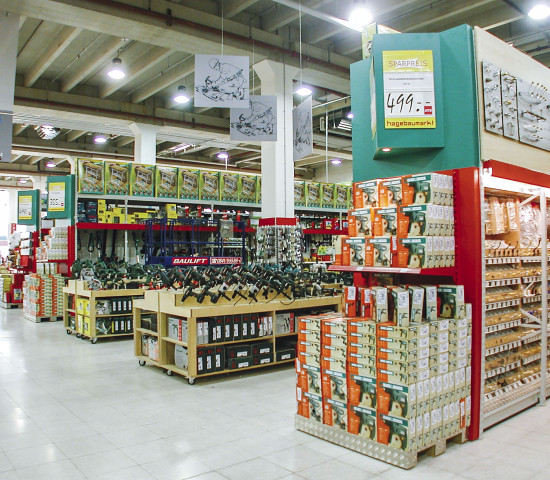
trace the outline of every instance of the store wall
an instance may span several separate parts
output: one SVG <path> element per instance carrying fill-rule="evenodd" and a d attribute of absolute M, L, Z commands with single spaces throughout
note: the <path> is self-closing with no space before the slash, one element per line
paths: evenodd
<path fill-rule="evenodd" d="M 351 161 L 344 161 L 341 165 L 336 166 L 329 163 L 328 170 L 328 183 L 345 183 L 352 182 L 353 178 L 353 169 Z M 327 182 L 326 167 L 324 165 L 315 169 L 314 178 L 311 180 L 321 182 Z"/>
<path fill-rule="evenodd" d="M 477 89 L 475 75 L 473 32 L 471 27 L 465 25 L 437 34 L 416 34 L 376 35 L 373 42 L 374 70 L 377 104 L 377 130 L 384 129 L 383 116 L 383 79 L 380 59 L 384 50 L 434 50 L 434 70 L 436 97 L 437 130 L 433 132 L 404 130 L 383 130 L 385 145 L 377 145 L 378 135 L 371 135 L 371 84 L 370 80 L 371 58 L 351 65 L 352 109 L 354 113 L 353 126 L 353 180 L 357 181 L 441 170 L 479 166 L 480 161 L 477 99 Z M 380 158 L 378 148 L 384 146 L 393 147 L 397 153 Z M 421 148 L 414 148 L 415 137 Z"/>
<path fill-rule="evenodd" d="M 538 83 L 550 89 L 550 71 L 547 67 L 515 48 L 511 48 L 509 44 L 481 29 L 476 26 L 475 33 L 476 58 L 478 71 L 482 71 L 481 65 L 483 60 L 488 61 L 501 68 L 501 71 L 506 72 L 530 82 Z M 485 131 L 482 124 L 480 139 L 482 160 L 496 160 L 550 174 L 550 152 L 495 134 Z M 480 102 L 479 103 L 479 118 L 484 122 L 483 82 L 481 80 L 478 85 Z"/>

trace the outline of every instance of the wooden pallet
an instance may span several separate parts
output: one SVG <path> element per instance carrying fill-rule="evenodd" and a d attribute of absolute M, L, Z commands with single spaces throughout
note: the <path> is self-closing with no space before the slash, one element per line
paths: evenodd
<path fill-rule="evenodd" d="M 24 318 L 36 323 L 45 322 L 52 322 L 61 321 L 63 320 L 63 316 L 47 316 L 37 317 L 27 314 L 23 314 Z"/>
<path fill-rule="evenodd" d="M 0 302 L 0 307 L 7 309 L 19 308 L 22 307 L 22 302 L 18 303 L 10 303 Z"/>

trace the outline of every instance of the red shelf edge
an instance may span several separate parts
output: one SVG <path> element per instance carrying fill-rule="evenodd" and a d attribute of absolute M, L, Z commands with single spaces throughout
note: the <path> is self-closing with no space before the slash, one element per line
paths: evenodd
<path fill-rule="evenodd" d="M 362 267 L 352 266 L 330 265 L 327 270 L 334 271 L 341 271 L 356 272 L 360 273 L 364 272 L 369 273 L 392 273 L 413 274 L 422 275 L 445 276 L 453 276 L 455 273 L 455 267 L 433 268 L 416 268 L 382 267 Z"/>
<path fill-rule="evenodd" d="M 76 227 L 80 229 L 104 230 L 145 230 L 146 224 L 118 224 L 104 223 L 82 222 L 77 222 Z M 180 225 L 173 228 L 177 231 L 191 231 L 191 226 Z M 199 231 L 213 232 L 216 231 L 216 227 L 200 227 Z M 255 228 L 247 227 L 245 229 L 246 234 L 255 232 Z M 155 225 L 153 230 L 160 230 L 160 225 Z M 239 233 L 242 231 L 238 228 L 234 228 L 234 231 Z"/>
<path fill-rule="evenodd" d="M 303 229 L 303 233 L 306 234 L 312 234 L 333 235 L 341 235 L 345 236 L 349 233 L 348 232 L 347 230 L 342 230 L 322 229 Z"/>

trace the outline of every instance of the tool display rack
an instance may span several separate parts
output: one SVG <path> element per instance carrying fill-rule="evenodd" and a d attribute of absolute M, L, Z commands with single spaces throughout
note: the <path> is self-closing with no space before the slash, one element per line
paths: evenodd
<path fill-rule="evenodd" d="M 534 202 L 541 212 L 539 230 L 541 237 L 540 244 L 534 248 L 520 248 L 520 229 L 501 234 L 485 234 L 485 240 L 499 240 L 509 248 L 485 248 L 484 257 L 485 276 L 484 341 L 484 374 L 485 388 L 483 399 L 483 427 L 487 428 L 522 410 L 539 402 L 544 403 L 550 393 L 547 387 L 548 361 L 548 339 L 548 313 L 548 258 L 546 213 L 547 207 L 546 190 L 540 186 L 522 183 L 510 182 L 488 175 L 483 176 L 485 198 L 496 197 L 500 200 L 514 200 L 521 206 Z M 504 189 L 502 185 L 512 187 L 518 190 Z"/>
<path fill-rule="evenodd" d="M 64 309 L 63 320 L 66 331 L 69 335 L 75 333 L 78 338 L 89 339 L 93 345 L 97 342 L 98 338 L 121 337 L 128 337 L 133 336 L 133 332 L 114 334 L 102 334 L 97 330 L 96 325 L 97 319 L 104 318 L 112 318 L 128 316 L 132 316 L 132 312 L 116 314 L 96 314 L 96 300 L 103 299 L 123 297 L 133 297 L 133 303 L 138 299 L 143 297 L 145 290 L 141 289 L 127 289 L 94 291 L 87 288 L 86 282 L 78 280 L 68 280 L 68 286 L 63 288 L 63 298 Z M 80 315 L 76 310 L 77 306 L 77 299 L 82 298 L 89 300 L 90 304 L 90 315 L 82 315 L 82 317 L 88 318 L 88 328 L 85 328 L 84 323 L 77 320 Z M 71 317 L 74 317 L 74 328 L 71 324 Z M 73 305 L 75 308 L 68 308 Z"/>
<path fill-rule="evenodd" d="M 240 257 L 246 264 L 246 226 L 244 221 L 233 221 L 233 234 L 239 236 L 231 239 L 222 239 L 219 220 L 199 219 L 150 219 L 146 221 L 145 259 L 146 264 L 162 264 L 166 266 L 172 266 L 172 260 L 178 250 L 183 247 L 187 250 L 185 256 L 205 256 L 205 249 L 209 256 L 217 256 Z M 206 231 L 210 232 L 210 238 L 206 241 L 202 239 L 201 233 Z M 180 234 L 184 238 L 179 238 Z"/>
<path fill-rule="evenodd" d="M 271 315 L 274 320 L 276 313 L 309 310 L 339 311 L 341 303 L 341 296 L 304 298 L 292 300 L 284 299 L 276 299 L 266 302 L 239 305 L 234 303 L 210 305 L 200 305 L 193 301 L 194 306 L 181 305 L 182 294 L 164 291 L 156 292 L 146 292 L 143 300 L 134 301 L 134 331 L 135 355 L 138 359 L 140 365 L 148 364 L 162 368 L 170 376 L 174 373 L 184 376 L 190 384 L 194 384 L 196 379 L 226 373 L 242 372 L 268 366 L 293 363 L 295 358 L 276 362 L 277 339 L 297 337 L 298 331 L 277 335 L 273 322 L 273 335 L 229 342 L 222 342 L 207 344 L 197 344 L 196 323 L 197 319 L 223 316 L 256 313 Z M 273 354 L 274 362 L 237 369 L 229 369 L 201 374 L 197 374 L 197 347 L 208 346 L 219 346 L 241 344 L 260 341 L 272 342 L 274 349 Z M 168 316 L 174 316 L 187 319 L 188 333 L 188 342 L 182 342 L 168 337 Z M 150 357 L 142 355 L 141 345 L 143 335 L 157 338 L 159 343 L 159 361 L 152 360 Z M 175 345 L 180 345 L 188 349 L 188 370 L 184 370 L 176 366 L 174 362 L 174 353 Z M 158 316 L 158 332 L 142 328 L 141 323 L 142 314 L 156 312 Z"/>

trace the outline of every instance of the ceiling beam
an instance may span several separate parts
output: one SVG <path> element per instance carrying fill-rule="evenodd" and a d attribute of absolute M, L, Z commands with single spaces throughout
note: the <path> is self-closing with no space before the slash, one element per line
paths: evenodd
<path fill-rule="evenodd" d="M 90 153 L 104 155 L 119 154 L 117 155 L 133 156 L 134 152 L 133 149 L 122 149 L 115 146 L 105 145 L 99 147 L 94 144 L 86 145 L 53 140 L 32 139 L 27 137 L 17 137 L 13 139 L 13 150 L 24 149 L 30 152 L 29 155 L 41 155 L 41 158 L 45 156 L 51 157 L 50 151 L 66 151 L 65 156 L 72 153 L 83 154 Z"/>
<path fill-rule="evenodd" d="M 182 62 L 162 73 L 152 80 L 146 83 L 132 94 L 131 98 L 133 103 L 139 103 L 143 101 L 158 92 L 180 81 L 185 77 L 194 71 L 195 60 L 193 56 L 189 56 L 182 61 Z"/>
<path fill-rule="evenodd" d="M 227 0 L 224 5 L 223 14 L 224 18 L 231 18 L 247 8 L 254 4 L 259 0 Z"/>
<path fill-rule="evenodd" d="M 25 77 L 24 84 L 27 87 L 32 86 L 38 79 L 70 44 L 80 34 L 81 30 L 80 28 L 72 27 L 63 27 L 59 32 L 56 38 L 49 45 L 45 51 L 35 62 Z"/>
<path fill-rule="evenodd" d="M 41 155 L 39 156 L 34 156 L 30 157 L 30 158 L 27 163 L 30 165 L 34 165 L 39 163 L 42 158 L 45 158 Z"/>
<path fill-rule="evenodd" d="M 73 142 L 75 141 L 87 133 L 87 131 L 81 130 L 73 130 L 69 132 L 68 132 L 66 136 L 66 140 L 69 142 Z"/>
<path fill-rule="evenodd" d="M 272 32 L 283 27 L 288 24 L 299 19 L 300 13 L 299 11 L 288 7 L 279 5 L 275 12 L 275 13 L 270 12 L 262 17 L 262 26 L 266 31 Z M 331 2 L 333 0 L 316 0 L 314 1 L 304 2 L 304 7 L 307 7 L 311 9 L 316 9 Z M 302 16 L 305 14 L 302 11 Z"/>
<path fill-rule="evenodd" d="M 13 136 L 17 136 L 21 134 L 29 125 L 25 124 L 14 124 L 13 131 Z"/>
<path fill-rule="evenodd" d="M 94 57 L 90 59 L 84 58 L 79 59 L 79 67 L 66 79 L 62 83 L 61 92 L 69 92 L 84 79 L 100 68 L 107 66 L 108 62 L 111 61 L 123 44 L 123 39 L 115 37 L 115 38 L 110 37 L 105 40 L 98 50 L 98 54 Z"/>
<path fill-rule="evenodd" d="M 45 21 L 40 21 L 40 22 L 23 45 L 20 51 L 18 52 L 17 57 L 21 57 L 29 46 L 33 41 L 33 39 L 42 33 L 45 37 L 47 34 L 48 27 Z"/>
<path fill-rule="evenodd" d="M 152 46 L 145 52 L 134 62 L 127 68 L 126 76 L 122 79 L 115 82 L 110 82 L 100 89 L 100 97 L 103 98 L 110 96 L 125 85 L 161 62 L 169 56 L 173 52 L 170 50 L 165 48 Z"/>
<path fill-rule="evenodd" d="M 128 136 L 129 137 L 127 137 L 124 136 L 122 137 L 116 141 L 116 145 L 119 147 L 124 147 L 134 142 L 136 138 Z"/>

